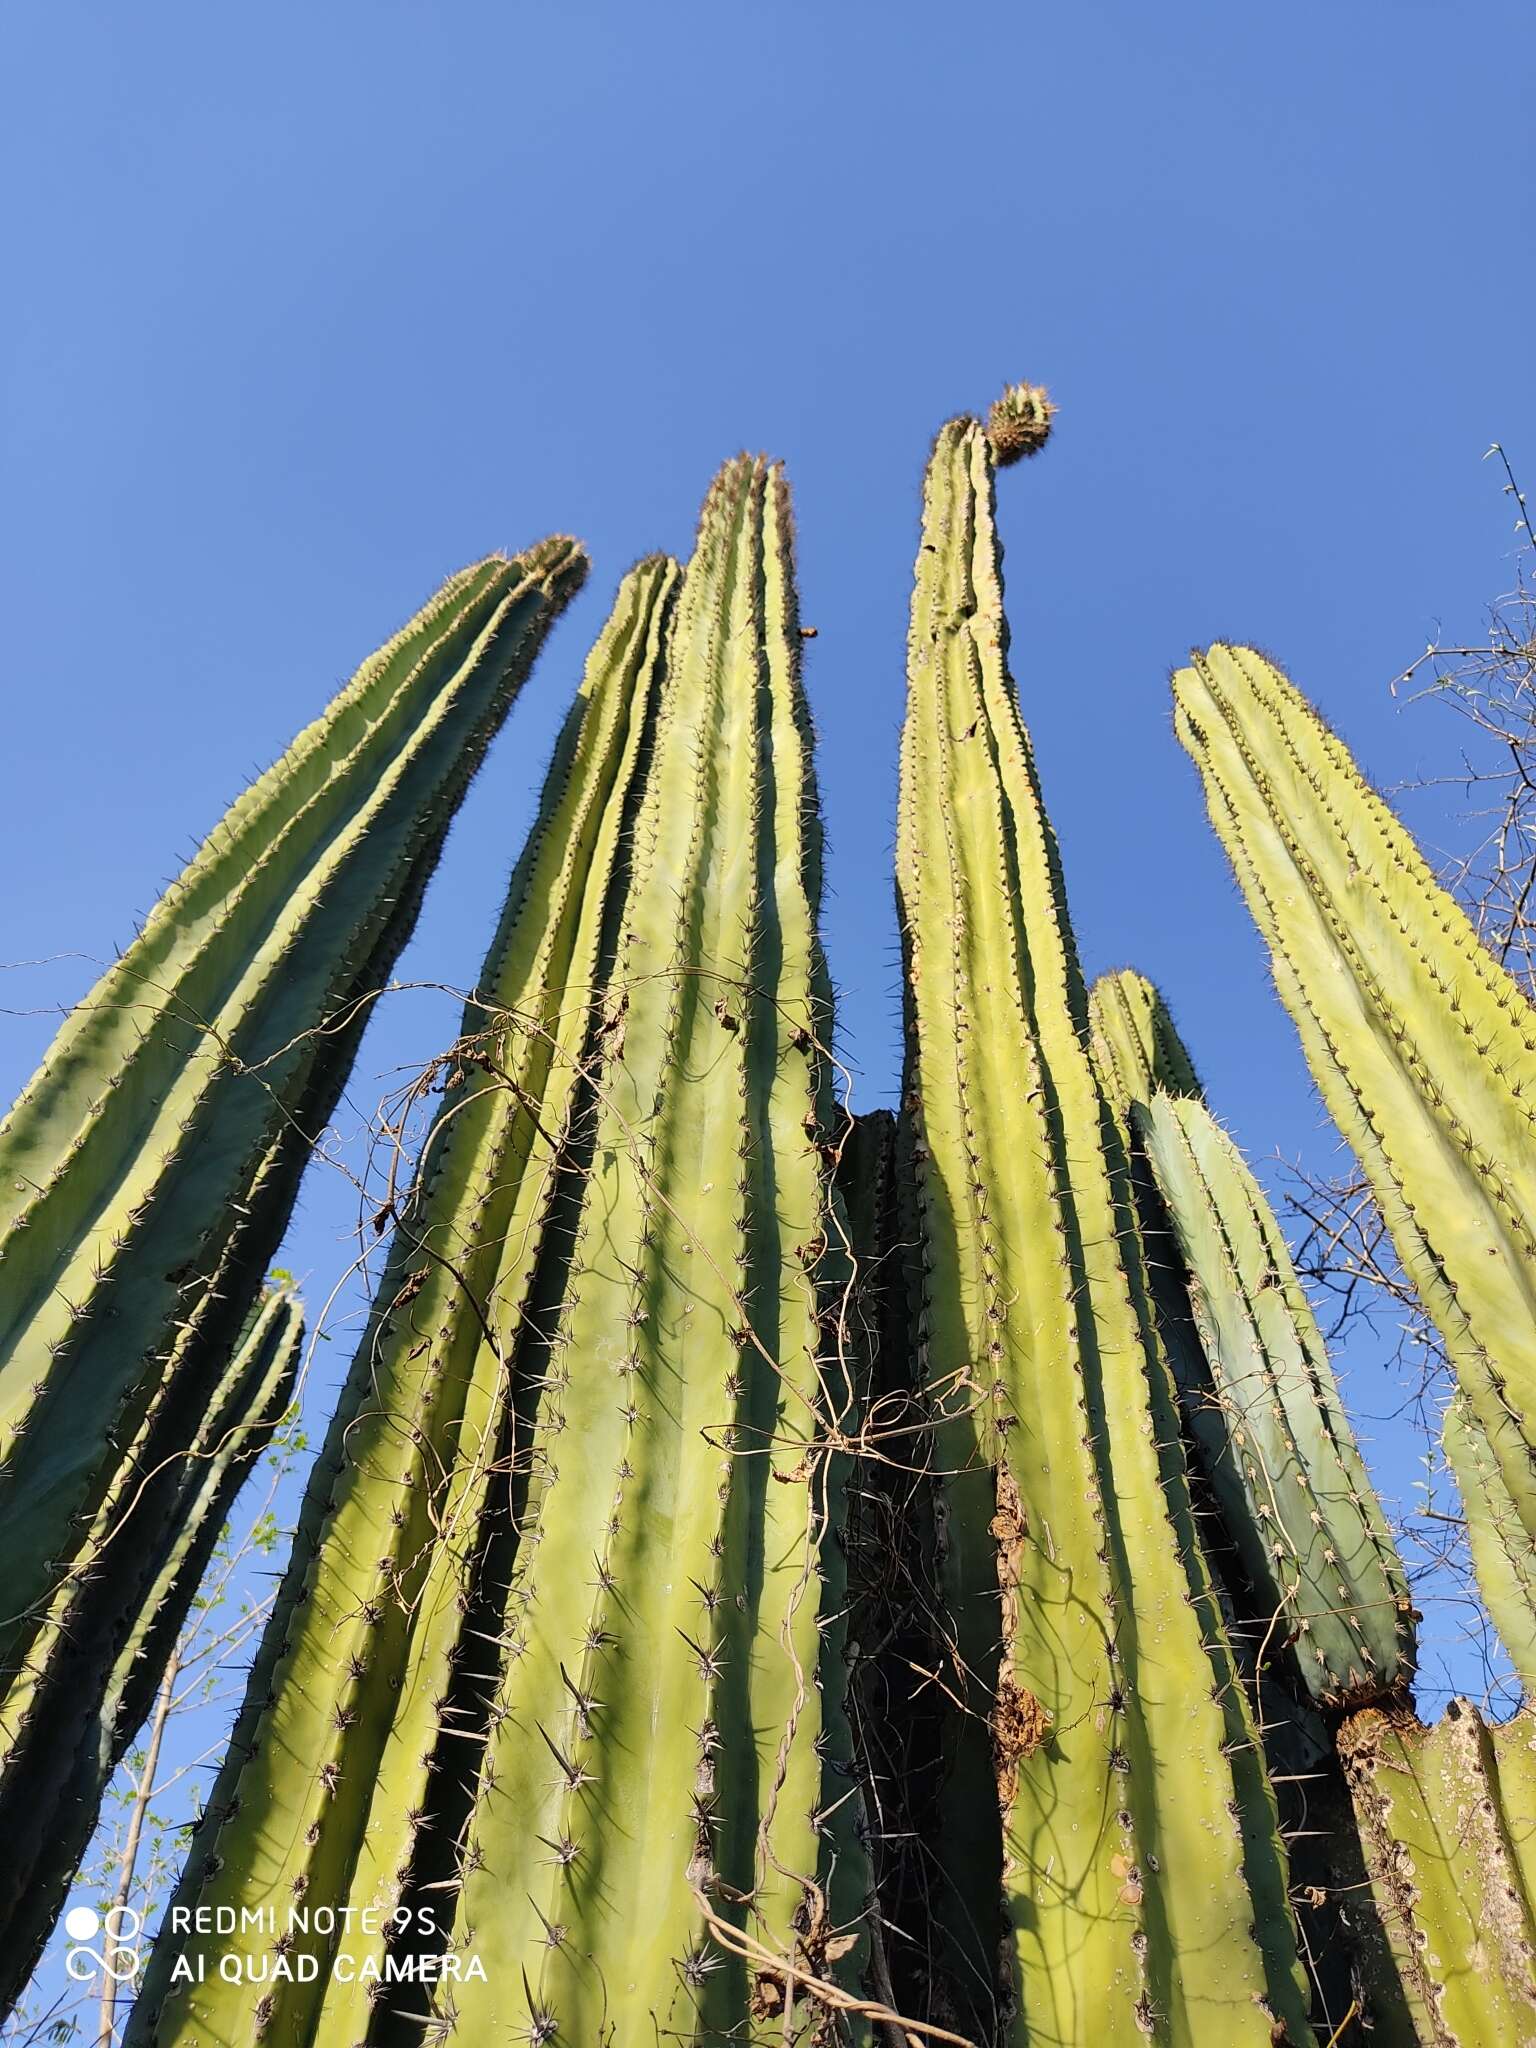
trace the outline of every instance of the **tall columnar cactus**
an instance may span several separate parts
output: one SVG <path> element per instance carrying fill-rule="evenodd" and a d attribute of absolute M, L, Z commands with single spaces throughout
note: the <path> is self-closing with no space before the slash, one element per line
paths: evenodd
<path fill-rule="evenodd" d="M 1153 1332 L 1135 1247 L 1125 1158 L 1089 1066 L 1087 1005 L 1066 913 L 1057 855 L 1008 671 L 989 447 L 976 422 L 958 419 L 940 432 L 929 467 L 911 627 L 897 851 L 909 1006 L 908 1106 L 915 1129 L 925 1287 L 919 1333 L 929 1386 L 939 1406 L 940 1531 L 956 1651 L 943 1682 L 966 1699 L 951 1751 L 940 1855 L 983 1982 L 1001 1934 L 1010 1982 L 998 2038 L 1025 2044 L 1308 2040 L 1272 1798 L 1195 1533 L 1171 1383 Z"/>
<path fill-rule="evenodd" d="M 1407 1684 L 1414 1665 L 1412 1607 L 1403 1568 L 1348 1422 L 1319 1331 L 1268 1203 L 1236 1148 L 1200 1100 L 1157 1093 L 1135 1110 L 1137 1128 L 1173 1223 L 1209 1375 L 1208 1392 L 1187 1403 L 1190 1425 L 1247 1574 L 1281 1641 L 1292 1643 L 1299 1670 L 1314 1700 L 1330 1706 L 1363 1705 Z"/>
<path fill-rule="evenodd" d="M 840 1572 L 827 1519 L 837 1480 L 824 1438 L 849 1407 L 829 1249 L 842 1235 L 828 1179 L 830 998 L 815 932 L 820 844 L 798 663 L 786 492 L 777 471 L 743 457 L 716 480 L 674 611 L 675 567 L 656 561 L 633 573 L 590 663 L 391 1253 L 375 1314 L 306 1503 L 297 1552 L 183 1887 L 182 1903 L 345 1903 L 359 1916 L 332 1940 L 315 1984 L 173 1984 L 176 1942 L 161 1941 L 136 2022 L 140 2041 L 383 2042 L 437 2035 L 582 2043 L 662 2038 L 810 2040 L 829 2011 L 797 1978 L 857 1973 L 865 1888 L 841 1706 Z M 378 1995 L 370 1974 L 424 1966 L 458 1981 Z M 369 1933 L 367 1909 L 414 1916 L 408 1929 Z M 239 1939 L 269 1957 L 278 1944 L 259 1931 Z"/>
<path fill-rule="evenodd" d="M 0 1830 L 9 1843 L 52 1804 L 94 1722 L 136 1608 L 122 1590 L 151 1572 L 194 1440 L 288 1216 L 310 1149 L 340 1090 L 375 993 L 410 929 L 453 811 L 555 616 L 583 580 L 585 556 L 563 538 L 464 570 L 365 667 L 278 763 L 239 798 L 152 913 L 138 938 L 64 1024 L 44 1064 L 0 1129 L 0 1553 L 7 1560 L 5 1617 L 0 1623 Z"/>
<path fill-rule="evenodd" d="M 1477 1583 L 1527 1698 L 1536 1701 L 1536 1549 L 1521 1520 L 1483 1431 L 1469 1414 L 1465 1396 L 1457 1392 L 1448 1403 L 1443 1424 L 1443 1446 L 1462 1500 Z"/>
<path fill-rule="evenodd" d="M 291 1406 L 304 1335 L 302 1308 L 287 1287 L 273 1287 L 258 1302 L 210 1399 L 189 1456 L 177 1464 L 175 1494 L 164 1503 L 151 1549 L 133 1552 L 137 1573 L 110 1570 L 118 1597 L 116 1608 L 100 1612 L 108 1643 L 121 1645 L 91 1724 L 80 1740 L 68 1778 L 40 1793 L 25 1830 L 8 1839 L 4 1869 L 4 1936 L 0 1943 L 0 2008 L 10 2008 L 35 1965 L 89 1842 L 108 1783 L 149 1713 L 153 1699 L 240 1488 Z M 104 1656 L 106 1645 L 77 1647 Z"/>
<path fill-rule="evenodd" d="M 1536 1011 L 1482 946 L 1460 907 L 1440 888 L 1408 833 L 1362 777 L 1346 749 L 1277 668 L 1249 649 L 1216 645 L 1176 676 L 1177 732 L 1201 770 L 1211 816 L 1271 952 L 1274 975 L 1330 1112 L 1361 1159 L 1404 1268 L 1445 1340 L 1461 1387 L 1526 1534 L 1536 1539 L 1536 1097 Z"/>
<path fill-rule="evenodd" d="M 387 1938 L 378 1916 L 405 1893 L 415 1862 L 439 1841 L 428 1793 L 444 1775 L 456 1793 L 476 1767 L 468 1750 L 484 1718 L 464 1680 L 466 1611 L 482 1574 L 496 1569 L 529 1474 L 526 1429 L 542 1389 L 518 1363 L 536 1267 L 582 1101 L 584 1057 L 610 942 L 604 928 L 644 766 L 677 568 L 663 557 L 643 563 L 625 579 L 556 747 L 537 819 L 518 865 L 456 1049 L 433 1078 L 447 1084 L 399 1216 L 372 1313 L 309 1485 L 295 1548 L 181 1891 L 185 1903 L 272 1906 L 279 1921 L 245 1937 L 254 1968 L 279 1951 L 290 1903 L 354 1901 L 373 1918 L 348 1936 L 359 1963 L 382 1958 Z M 347 2041 L 367 2031 L 368 1986 L 320 1975 L 311 1986 L 212 1983 L 166 1998 L 177 1944 L 161 1938 L 141 2002 L 145 2040 L 200 2040 L 202 2028 L 250 2028 L 257 2040 L 310 2042 L 325 2019 Z M 468 1671 L 494 1658 L 481 1642 Z"/>
<path fill-rule="evenodd" d="M 1470 1701 L 1456 1699 L 1433 1728 L 1423 1728 L 1409 1716 L 1369 1709 L 1344 1724 L 1340 1744 L 1364 1841 L 1371 1883 L 1422 2048 L 1483 2048 L 1483 2044 L 1536 2044 L 1536 1767 L 1531 1716 L 1525 1711 L 1501 1729 L 1487 1727 Z"/>

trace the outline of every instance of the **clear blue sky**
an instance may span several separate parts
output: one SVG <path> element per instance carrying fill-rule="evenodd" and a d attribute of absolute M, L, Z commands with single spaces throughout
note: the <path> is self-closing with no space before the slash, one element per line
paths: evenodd
<path fill-rule="evenodd" d="M 0 960 L 50 963 L 0 975 L 0 1091 L 19 1086 L 72 1001 L 225 803 L 453 566 L 561 527 L 589 542 L 595 575 L 553 641 L 461 816 L 402 974 L 461 985 L 472 980 L 558 719 L 620 572 L 650 548 L 683 550 L 713 467 L 743 444 L 785 457 L 797 497 L 809 668 L 833 858 L 826 930 L 861 1107 L 893 1099 L 899 1049 L 890 866 L 906 608 L 922 465 L 933 429 L 1019 375 L 1047 381 L 1062 406 L 1053 448 L 1001 484 L 1015 655 L 1089 971 L 1131 960 L 1164 982 L 1221 1111 L 1252 1156 L 1328 1149 L 1303 1067 L 1170 727 L 1165 675 L 1193 640 L 1254 638 L 1284 661 L 1384 782 L 1434 763 L 1455 735 L 1430 712 L 1395 714 L 1385 686 L 1440 620 L 1469 631 L 1507 569 L 1511 510 L 1482 451 L 1500 437 L 1536 492 L 1530 134 L 1536 14 L 1527 4 L 1066 4 L 545 5 L 272 0 L 262 7 L 21 0 L 5 11 L 0 149 L 7 204 L 3 546 L 8 683 L 0 808 Z M 317 1305 L 344 1264 L 353 1205 L 336 1173 L 313 1175 L 287 1256 Z M 353 1096 L 364 1107 L 452 1026 L 449 1005 L 402 995 L 367 1041 Z M 1370 1358 L 1351 1379 L 1362 1414 L 1391 1404 Z M 1376 1456 L 1399 1479 L 1403 1445 L 1385 1431 Z"/>

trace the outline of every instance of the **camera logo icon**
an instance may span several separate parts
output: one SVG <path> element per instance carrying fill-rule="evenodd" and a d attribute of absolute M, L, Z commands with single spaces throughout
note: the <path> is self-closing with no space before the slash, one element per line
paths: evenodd
<path fill-rule="evenodd" d="M 113 1906 L 104 1915 L 87 1906 L 76 1906 L 66 1915 L 64 1926 L 71 1945 L 65 1955 L 65 1972 L 73 1982 L 88 1983 L 100 1972 L 120 1984 L 132 1983 L 142 1967 L 142 1957 L 135 1944 L 142 1929 L 142 1916 L 130 1906 Z M 105 1946 L 99 1950 L 86 1945 L 100 1935 L 105 1937 Z"/>

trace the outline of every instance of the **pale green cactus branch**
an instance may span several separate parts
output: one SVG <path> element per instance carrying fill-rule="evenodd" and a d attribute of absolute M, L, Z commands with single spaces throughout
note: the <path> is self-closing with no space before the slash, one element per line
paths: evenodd
<path fill-rule="evenodd" d="M 1453 1392 L 1444 1416 L 1442 1440 L 1462 1500 L 1474 1570 L 1479 1588 L 1526 1697 L 1536 1699 L 1536 1550 L 1510 1496 L 1500 1466 L 1491 1455 L 1483 1431 L 1471 1415 L 1463 1394 Z"/>
<path fill-rule="evenodd" d="M 1202 772 L 1210 814 L 1270 949 L 1276 979 L 1328 1108 L 1361 1159 L 1402 1264 L 1443 1337 L 1462 1390 L 1528 1537 L 1536 1538 L 1536 1170 L 1536 1011 L 1481 945 L 1461 908 L 1439 885 L 1407 832 L 1361 776 L 1348 752 L 1279 670 L 1249 649 L 1216 645 L 1175 677 L 1177 731 Z"/>
<path fill-rule="evenodd" d="M 622 862 L 632 793 L 643 770 L 677 568 L 657 558 L 627 577 L 556 748 L 536 821 L 455 1048 L 440 1068 L 447 1088 L 400 1215 L 371 1319 L 309 1486 L 293 1558 L 255 1665 L 244 1708 L 182 1880 L 181 1903 L 272 1906 L 281 1921 L 293 1899 L 344 1899 L 359 1906 L 347 1971 L 335 1972 L 336 1940 L 313 1981 L 174 1983 L 173 1964 L 187 1943 L 161 1939 L 133 2023 L 156 2041 L 203 2039 L 203 2029 L 244 2029 L 252 2039 L 301 2042 L 366 2033 L 371 2005 L 366 1965 L 384 1965 L 388 1914 L 407 1893 L 417 1856 L 439 1839 L 432 1806 L 475 1770 L 474 1725 L 454 1680 L 463 1663 L 480 1670 L 493 1650 L 465 1638 L 466 1611 L 486 1554 L 499 1559 L 512 1501 L 527 1475 L 527 1446 L 506 1434 L 512 1400 L 538 1405 L 520 1370 L 535 1263 L 554 1203 L 598 1003 L 609 893 Z M 272 1956 L 273 1929 L 257 1925 L 233 1944 L 257 1965 Z M 436 1898 L 440 1923 L 452 1921 L 451 1900 Z"/>
<path fill-rule="evenodd" d="M 1271 2040 L 1277 2024 L 1309 2038 L 1273 1807 L 1197 1541 L 1168 1375 L 1143 1297 L 1126 1162 L 1088 1062 L 1088 1007 L 1066 915 L 1058 860 L 1007 666 L 989 450 L 979 426 L 961 419 L 942 429 L 930 463 L 912 617 L 898 838 L 898 881 L 908 966 L 909 1080 L 926 1281 L 918 1332 L 929 1386 L 939 1407 L 940 1537 L 956 1653 L 944 1682 L 972 1708 L 956 1725 L 940 1842 L 955 1949 L 985 1983 L 999 1935 L 1007 1958 L 1002 2031 L 1009 2042 Z M 988 1809 L 1002 1818 L 1002 1868 L 987 1851 Z"/>
<path fill-rule="evenodd" d="M 1453 1699 L 1435 1728 L 1425 1729 L 1408 1715 L 1369 1709 L 1343 1724 L 1339 1745 L 1352 1791 L 1374 1896 L 1422 2048 L 1477 2048 L 1536 2043 L 1536 1928 L 1531 1846 L 1536 1817 L 1529 1712 L 1499 1730 L 1489 1730 L 1470 1701 Z"/>

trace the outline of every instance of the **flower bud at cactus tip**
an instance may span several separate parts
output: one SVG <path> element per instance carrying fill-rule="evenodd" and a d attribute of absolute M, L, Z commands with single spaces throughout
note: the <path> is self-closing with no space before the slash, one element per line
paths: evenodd
<path fill-rule="evenodd" d="M 1037 453 L 1049 438 L 1055 406 L 1044 387 L 1022 383 L 1008 386 L 991 408 L 987 422 L 987 431 L 995 464 L 1002 468 Z"/>

